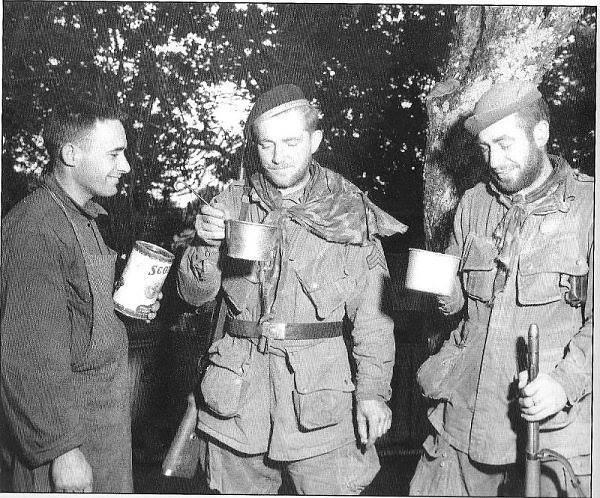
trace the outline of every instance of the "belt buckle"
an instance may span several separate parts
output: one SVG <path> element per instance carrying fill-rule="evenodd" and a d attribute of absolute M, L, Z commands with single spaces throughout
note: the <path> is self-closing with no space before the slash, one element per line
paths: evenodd
<path fill-rule="evenodd" d="M 268 338 L 281 340 L 285 339 L 286 333 L 286 323 L 280 322 L 264 322 L 260 324 L 261 336 Z"/>

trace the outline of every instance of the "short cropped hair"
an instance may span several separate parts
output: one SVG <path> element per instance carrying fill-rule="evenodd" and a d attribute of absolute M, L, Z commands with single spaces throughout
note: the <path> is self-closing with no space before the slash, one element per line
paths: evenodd
<path fill-rule="evenodd" d="M 518 118 L 524 130 L 531 132 L 537 123 L 544 120 L 550 123 L 549 110 L 549 106 L 544 98 L 540 98 L 523 108 L 517 111 Z"/>
<path fill-rule="evenodd" d="M 94 127 L 97 122 L 113 120 L 123 121 L 124 115 L 115 108 L 104 104 L 80 100 L 66 105 L 57 106 L 53 108 L 44 126 L 42 136 L 46 148 L 50 157 L 50 161 L 45 170 L 52 171 L 62 148 L 65 144 L 80 139 Z"/>

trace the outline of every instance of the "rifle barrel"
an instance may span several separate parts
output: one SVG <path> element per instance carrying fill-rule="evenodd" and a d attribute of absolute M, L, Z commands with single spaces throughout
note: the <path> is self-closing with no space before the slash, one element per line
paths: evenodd
<path fill-rule="evenodd" d="M 540 497 L 540 461 L 538 453 L 539 449 L 539 422 L 527 422 L 527 440 L 525 470 L 525 497 Z M 536 324 L 531 324 L 528 331 L 528 383 L 534 380 L 538 376 L 539 362 L 539 331 Z"/>

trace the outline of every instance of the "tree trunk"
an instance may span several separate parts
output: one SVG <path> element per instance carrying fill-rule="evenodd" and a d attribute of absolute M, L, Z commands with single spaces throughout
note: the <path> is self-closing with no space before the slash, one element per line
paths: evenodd
<path fill-rule="evenodd" d="M 584 7 L 484 6 L 462 6 L 457 11 L 454 40 L 447 65 L 442 74 L 442 82 L 437 84 L 427 98 L 428 124 L 426 156 L 424 171 L 424 217 L 426 245 L 430 250 L 443 251 L 451 233 L 453 214 L 460 195 L 482 177 L 483 168 L 473 151 L 471 138 L 463 128 L 463 122 L 472 111 L 476 102 L 495 82 L 516 79 L 529 81 L 539 84 L 552 63 L 556 52 L 582 14 Z"/>

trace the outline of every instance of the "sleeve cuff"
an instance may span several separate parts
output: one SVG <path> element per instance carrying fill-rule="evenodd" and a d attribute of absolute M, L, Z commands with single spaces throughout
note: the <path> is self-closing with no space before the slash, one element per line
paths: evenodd
<path fill-rule="evenodd" d="M 36 453 L 31 453 L 27 455 L 24 455 L 27 462 L 32 468 L 36 468 L 48 463 L 50 463 L 55 459 L 60 456 L 75 448 L 80 447 L 83 441 L 83 437 L 79 434 L 73 436 L 59 442 L 54 446 Z"/>
<path fill-rule="evenodd" d="M 382 400 L 387 403 L 391 398 L 392 391 L 390 386 L 388 384 L 387 388 L 378 390 L 372 389 L 368 389 L 357 387 L 355 394 L 355 398 L 357 401 L 368 400 L 373 400 L 375 399 Z"/>
<path fill-rule="evenodd" d="M 572 406 L 584 397 L 586 395 L 585 382 L 577 382 L 577 379 L 573 379 L 568 373 L 558 367 L 548 374 L 562 386 L 566 394 L 568 403 Z"/>

